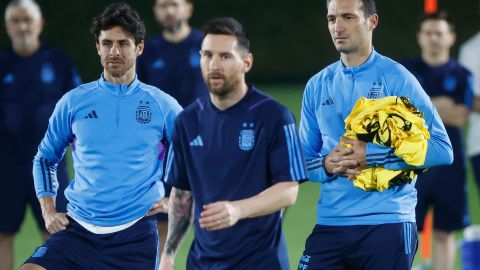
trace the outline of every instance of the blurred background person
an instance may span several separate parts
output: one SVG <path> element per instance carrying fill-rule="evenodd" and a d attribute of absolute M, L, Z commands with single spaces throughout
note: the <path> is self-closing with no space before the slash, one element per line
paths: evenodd
<path fill-rule="evenodd" d="M 69 57 L 62 52 L 42 44 L 39 38 L 44 26 L 44 20 L 39 6 L 34 0 L 15 0 L 8 4 L 5 11 L 5 21 L 6 29 L 12 45 L 0 52 L 0 153 L 0 167 L 2 174 L 0 181 L 4 193 L 0 197 L 0 213 L 2 217 L 0 224 L 0 270 L 12 269 L 13 251 L 13 240 L 23 221 L 27 205 L 31 206 L 35 218 L 39 227 L 42 231 L 44 240 L 49 236 L 45 228 L 40 207 L 35 195 L 31 168 L 34 155 L 47 127 L 49 117 L 53 111 L 56 103 L 64 93 L 79 84 L 80 79 Z M 67 175 L 64 161 L 59 167 L 59 190 L 63 190 L 67 184 Z M 56 199 L 57 207 L 65 210 L 66 201 L 62 191 Z"/>
<path fill-rule="evenodd" d="M 467 135 L 467 154 L 470 158 L 478 189 L 480 190 L 480 116 L 480 58 L 478 55 L 480 51 L 480 31 L 478 33 L 465 42 L 460 48 L 459 58 L 459 62 L 472 72 L 473 76 L 474 105 L 469 120 L 469 127 Z"/>
<path fill-rule="evenodd" d="M 143 54 L 138 58 L 137 71 L 140 80 L 151 85 L 156 86 L 176 99 L 182 107 L 185 107 L 198 98 L 208 98 L 208 93 L 200 71 L 200 56 L 199 52 L 203 38 L 203 33 L 196 29 L 191 28 L 188 22 L 192 14 L 193 8 L 193 4 L 191 0 L 156 0 L 153 9 L 156 21 L 161 25 L 162 33 L 146 42 Z M 167 214 L 160 214 L 157 216 L 158 222 L 158 227 L 160 234 L 160 245 L 162 251 L 163 249 L 167 233 Z M 166 197 L 170 194 L 171 187 L 166 186 Z"/>
<path fill-rule="evenodd" d="M 433 206 L 433 232 L 434 244 L 432 256 L 432 265 L 434 270 L 446 269 L 453 269 L 455 260 L 456 249 L 454 231 L 461 230 L 467 226 L 470 222 L 467 204 L 466 173 L 466 167 L 462 129 L 468 118 L 469 112 L 472 107 L 472 77 L 471 73 L 450 56 L 450 51 L 455 42 L 456 36 L 454 26 L 445 11 L 439 11 L 434 13 L 421 15 L 417 36 L 417 41 L 421 50 L 421 56 L 404 62 L 404 66 L 413 73 L 431 99 L 438 112 L 445 126 L 453 148 L 454 160 L 452 165 L 433 168 L 423 174 L 419 175 L 416 185 L 418 200 L 416 211 L 417 230 L 422 231 L 424 226 L 424 220 L 430 206 Z"/>

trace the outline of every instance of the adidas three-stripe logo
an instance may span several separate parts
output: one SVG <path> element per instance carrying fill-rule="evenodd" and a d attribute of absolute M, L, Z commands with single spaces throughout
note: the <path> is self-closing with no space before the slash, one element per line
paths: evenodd
<path fill-rule="evenodd" d="M 190 142 L 190 146 L 194 146 L 201 147 L 203 146 L 203 142 L 202 139 L 200 135 L 198 135 L 194 140 Z"/>
<path fill-rule="evenodd" d="M 98 117 L 95 111 L 96 110 L 93 110 L 84 117 L 86 119 L 90 118 L 91 119 L 98 119 Z"/>

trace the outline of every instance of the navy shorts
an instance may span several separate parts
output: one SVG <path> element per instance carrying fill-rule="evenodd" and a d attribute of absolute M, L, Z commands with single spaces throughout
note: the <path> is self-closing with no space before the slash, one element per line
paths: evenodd
<path fill-rule="evenodd" d="M 430 207 L 433 206 L 433 228 L 448 232 L 462 229 L 469 225 L 470 221 L 467 204 L 466 170 L 463 162 L 458 161 L 449 166 L 441 166 L 432 168 L 423 174 L 419 175 L 416 184 L 418 202 L 416 208 L 416 220 L 419 231 L 422 231 L 425 217 Z"/>
<path fill-rule="evenodd" d="M 22 163 L 6 162 L 0 162 L 0 171 L 7 172 L 0 179 L 1 186 L 3 191 L 0 197 L 0 215 L 4 217 L 0 223 L 0 234 L 15 234 L 19 229 L 24 219 L 27 205 L 31 206 L 33 214 L 39 228 L 45 230 L 44 221 L 41 212 L 40 205 L 36 196 L 32 172 L 33 163 L 31 161 Z M 64 191 L 67 185 L 67 177 L 64 160 L 58 166 L 57 178 L 59 182 L 59 186 L 56 199 L 56 204 L 58 212 L 65 212 L 67 201 L 64 195 Z"/>
<path fill-rule="evenodd" d="M 380 270 L 407 270 L 411 268 L 417 248 L 417 231 L 415 223 L 408 222 L 406 223 L 399 223 L 376 225 L 332 226 L 316 225 L 306 241 L 305 250 L 300 259 L 298 270 Z"/>
<path fill-rule="evenodd" d="M 94 234 L 85 229 L 71 218 L 69 218 L 70 224 L 67 229 L 53 234 L 41 247 L 37 248 L 33 255 L 24 263 L 31 263 L 39 265 L 47 269 L 62 270 L 80 269 L 89 270 L 100 269 L 104 270 L 115 269 L 136 269 L 140 270 L 155 269 L 158 263 L 159 256 L 158 245 L 158 234 L 156 224 L 156 219 L 153 217 L 144 217 L 129 228 L 115 233 L 107 234 Z"/>

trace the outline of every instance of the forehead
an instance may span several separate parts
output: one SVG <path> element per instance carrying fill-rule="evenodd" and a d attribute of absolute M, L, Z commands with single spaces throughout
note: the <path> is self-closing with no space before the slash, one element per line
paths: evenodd
<path fill-rule="evenodd" d="M 207 34 L 204 39 L 202 43 L 202 48 L 200 48 L 204 51 L 221 52 L 233 52 L 236 50 L 237 46 L 237 42 L 238 42 L 236 37 L 231 35 L 221 35 Z"/>
<path fill-rule="evenodd" d="M 120 26 L 116 26 L 110 29 L 100 31 L 99 40 L 112 40 L 112 41 L 129 39 L 133 41 L 133 37 L 129 33 L 125 31 Z"/>
<path fill-rule="evenodd" d="M 328 15 L 338 15 L 348 13 L 354 14 L 358 14 L 363 13 L 363 4 L 361 0 L 331 0 L 328 4 Z"/>
<path fill-rule="evenodd" d="M 438 19 L 429 19 L 422 22 L 421 26 L 421 30 L 424 31 L 436 31 L 449 32 L 450 28 L 447 21 Z"/>
<path fill-rule="evenodd" d="M 178 5 L 185 4 L 186 2 L 186 0 L 157 0 L 156 3 L 158 5 Z"/>
<path fill-rule="evenodd" d="M 5 19 L 8 20 L 12 18 L 13 17 L 27 17 L 36 20 L 40 20 L 42 16 L 40 11 L 38 7 L 32 4 L 30 4 L 26 3 L 26 4 L 8 7 L 5 13 Z"/>

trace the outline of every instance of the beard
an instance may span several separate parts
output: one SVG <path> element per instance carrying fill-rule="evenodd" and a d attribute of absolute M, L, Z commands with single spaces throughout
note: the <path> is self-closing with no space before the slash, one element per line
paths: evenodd
<path fill-rule="evenodd" d="M 235 90 L 235 86 L 239 84 L 238 83 L 234 81 L 227 79 L 225 76 L 217 74 L 214 76 L 222 79 L 220 80 L 223 80 L 223 84 L 214 83 L 209 79 L 211 79 L 211 75 L 207 76 L 207 78 L 205 82 L 210 93 L 216 96 L 221 97 L 225 97 Z"/>
<path fill-rule="evenodd" d="M 113 59 L 109 59 L 106 61 L 106 65 L 104 67 L 107 72 L 113 77 L 121 77 L 126 74 L 126 73 L 132 66 L 132 65 L 125 62 L 125 60 L 121 59 L 116 59 L 114 60 L 118 62 L 114 64 L 113 64 L 115 67 L 112 66 L 112 63 L 110 61 Z"/>
<path fill-rule="evenodd" d="M 180 29 L 183 23 L 183 20 L 179 20 L 171 19 L 171 23 L 167 20 L 169 19 L 165 20 L 161 23 L 164 30 L 172 34 L 173 34 L 177 33 Z"/>

